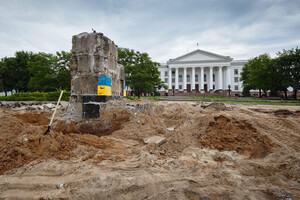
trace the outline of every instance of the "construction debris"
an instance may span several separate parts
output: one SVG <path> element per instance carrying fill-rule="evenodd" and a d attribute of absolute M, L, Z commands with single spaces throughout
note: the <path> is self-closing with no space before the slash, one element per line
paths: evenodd
<path fill-rule="evenodd" d="M 143 140 L 145 144 L 149 144 L 153 143 L 157 145 L 158 146 L 160 146 L 166 142 L 166 138 L 159 136 L 153 136 L 146 138 Z"/>
<path fill-rule="evenodd" d="M 119 100 L 107 102 L 98 119 L 83 119 L 75 121 L 62 117 L 54 120 L 53 129 L 48 135 L 42 135 L 49 122 L 52 112 L 48 108 L 31 110 L 25 109 L 33 105 L 20 103 L 20 107 L 5 107 L 0 108 L 0 199 L 148 199 L 296 199 L 300 196 L 299 184 L 300 180 L 300 128 L 299 107 L 289 106 L 225 105 L 226 109 L 204 108 L 188 102 L 162 102 L 152 103 L 146 100 Z M 58 110 L 57 116 L 63 116 L 64 110 Z"/>

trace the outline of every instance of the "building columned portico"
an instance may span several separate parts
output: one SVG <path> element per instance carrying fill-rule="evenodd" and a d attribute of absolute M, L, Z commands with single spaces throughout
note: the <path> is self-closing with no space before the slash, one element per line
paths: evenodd
<path fill-rule="evenodd" d="M 178 94 L 193 93 L 191 94 L 200 93 L 198 94 L 217 92 L 221 92 L 228 89 L 228 85 L 230 85 L 232 90 L 237 92 L 242 91 L 242 85 L 239 79 L 242 68 L 247 61 L 234 61 L 231 57 L 227 56 L 223 56 L 209 52 L 198 49 L 194 51 L 181 56 L 174 59 L 170 59 L 166 64 L 162 64 L 159 68 L 160 73 L 160 77 L 166 84 L 168 86 L 168 92 L 172 94 L 173 95 Z M 163 89 L 159 92 L 166 93 L 167 91 Z"/>

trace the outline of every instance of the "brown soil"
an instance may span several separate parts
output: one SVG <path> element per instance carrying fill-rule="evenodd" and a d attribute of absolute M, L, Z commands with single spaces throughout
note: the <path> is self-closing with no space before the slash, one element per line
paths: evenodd
<path fill-rule="evenodd" d="M 274 150 L 275 145 L 270 138 L 265 135 L 260 134 L 257 129 L 253 127 L 251 123 L 246 120 L 238 120 L 221 115 L 214 117 L 214 121 L 211 121 L 206 131 L 206 134 L 201 137 L 201 143 L 206 147 L 220 150 L 221 151 L 235 151 L 251 158 L 260 158 L 264 157 Z"/>
<path fill-rule="evenodd" d="M 41 113 L 36 113 L 28 112 L 30 113 L 25 113 L 21 114 L 17 113 L 13 115 L 15 117 L 19 119 L 24 123 L 29 123 L 37 125 L 45 125 L 49 124 L 49 113 L 45 112 Z"/>
<path fill-rule="evenodd" d="M 145 100 L 109 102 L 106 109 L 102 110 L 100 119 L 75 121 L 61 118 L 55 120 L 49 134 L 44 135 L 52 113 L 44 111 L 40 112 L 0 109 L 0 199 L 155 199 L 297 199 L 300 195 L 299 185 L 300 181 L 300 124 L 299 111 L 297 107 L 229 105 L 228 104 L 180 103 L 157 102 L 151 110 L 149 106 L 142 112 L 126 110 L 125 103 L 144 105 L 151 103 Z M 166 142 L 159 146 L 155 144 L 145 144 L 142 139 L 157 135 L 166 138 Z M 63 182 L 63 189 L 58 189 L 57 184 Z"/>
<path fill-rule="evenodd" d="M 0 170 L 0 174 L 2 174 L 8 170 L 20 167 L 34 160 L 40 161 L 46 159 L 53 158 L 61 160 L 67 160 L 77 155 L 72 151 L 80 145 L 83 145 L 93 147 L 99 149 L 106 149 L 116 142 L 90 135 L 64 134 L 60 131 L 50 131 L 48 134 L 44 135 L 49 119 L 45 115 L 45 113 L 37 113 L 29 112 L 27 113 L 18 113 L 10 115 L 5 115 L 0 117 L 0 163 L 1 161 Z M 88 129 L 83 132 L 83 134 L 88 134 Z M 81 125 L 79 130 L 83 129 L 83 125 Z"/>

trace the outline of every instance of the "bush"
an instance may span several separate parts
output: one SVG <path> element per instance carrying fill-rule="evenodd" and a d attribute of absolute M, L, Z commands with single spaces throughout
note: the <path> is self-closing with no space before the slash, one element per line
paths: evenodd
<path fill-rule="evenodd" d="M 0 97 L 0 101 L 57 101 L 59 97 L 60 93 L 60 91 L 55 91 L 57 92 L 40 92 L 22 93 L 16 93 L 10 96 L 6 96 Z M 69 101 L 69 100 L 71 93 L 70 91 L 64 91 L 61 101 Z"/>
<path fill-rule="evenodd" d="M 126 96 L 127 99 L 134 100 L 135 99 L 134 96 Z"/>

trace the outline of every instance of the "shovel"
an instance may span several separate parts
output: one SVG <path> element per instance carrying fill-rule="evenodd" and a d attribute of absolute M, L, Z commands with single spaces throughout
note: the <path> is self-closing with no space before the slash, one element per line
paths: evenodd
<path fill-rule="evenodd" d="M 63 90 L 62 90 L 59 97 L 58 101 L 56 105 L 56 107 L 52 116 L 50 122 L 46 131 L 44 134 L 44 135 L 48 133 L 50 130 L 50 128 L 51 126 L 55 115 L 59 104 L 63 93 Z"/>

